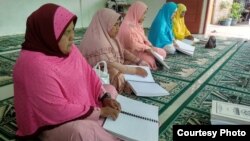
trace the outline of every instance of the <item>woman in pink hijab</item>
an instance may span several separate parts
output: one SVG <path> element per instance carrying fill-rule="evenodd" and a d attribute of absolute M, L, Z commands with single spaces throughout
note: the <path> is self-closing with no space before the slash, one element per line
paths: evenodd
<path fill-rule="evenodd" d="M 54 4 L 45 4 L 35 11 L 28 17 L 25 38 L 20 55 L 14 67 L 14 103 L 16 114 L 16 118 L 18 129 L 16 134 L 20 137 L 27 138 L 35 136 L 39 136 L 41 140 L 52 141 L 83 141 L 87 140 L 110 141 L 119 140 L 107 132 L 102 128 L 103 118 L 108 117 L 116 119 L 120 111 L 120 104 L 114 99 L 117 93 L 115 89 L 111 85 L 107 85 L 103 88 L 101 81 L 92 68 L 86 61 L 73 43 L 74 33 L 74 27 L 76 23 L 77 17 L 66 9 Z M 113 97 L 111 99 L 109 91 Z"/>
<path fill-rule="evenodd" d="M 128 51 L 121 47 L 119 42 L 116 38 L 119 28 L 121 21 L 121 15 L 110 9 L 104 8 L 96 12 L 80 44 L 80 49 L 82 53 L 86 58 L 91 65 L 94 66 L 100 61 L 106 61 L 108 65 L 108 72 L 110 76 L 110 80 L 111 84 L 115 86 L 119 93 L 123 92 L 127 93 L 131 93 L 131 90 L 124 80 L 124 74 L 133 74 L 143 76 L 143 77 L 147 75 L 146 71 L 140 67 L 130 67 L 123 64 L 129 64 L 146 65 L 148 64 Z"/>
<path fill-rule="evenodd" d="M 153 70 L 157 70 L 155 59 L 150 51 L 154 51 L 161 55 L 164 59 L 166 56 L 166 51 L 162 49 L 154 47 L 152 45 L 145 35 L 145 33 L 143 27 L 143 23 L 147 9 L 147 5 L 144 3 L 140 1 L 136 1 L 130 6 L 124 19 L 121 25 L 118 35 L 118 37 L 123 47 L 130 51 L 132 53 L 148 63 Z"/>

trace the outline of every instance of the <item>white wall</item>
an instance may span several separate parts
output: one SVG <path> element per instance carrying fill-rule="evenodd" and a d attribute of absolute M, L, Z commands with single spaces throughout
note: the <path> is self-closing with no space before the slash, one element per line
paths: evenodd
<path fill-rule="evenodd" d="M 83 23 L 82 26 L 83 27 L 88 27 L 88 26 L 91 21 L 93 16 L 98 9 L 105 7 L 106 0 L 80 0 L 82 4 L 81 9 L 82 13 L 81 11 L 82 15 L 81 22 Z"/>
<path fill-rule="evenodd" d="M 26 20 L 28 16 L 42 5 L 46 3 L 53 3 L 64 6 L 66 8 L 77 15 L 78 17 L 78 21 L 76 27 L 87 27 L 90 21 L 93 14 L 98 9 L 102 7 L 104 7 L 105 1 L 106 0 L 0 0 L 0 36 L 10 35 L 17 34 L 24 34 L 25 32 L 26 24 Z"/>
<path fill-rule="evenodd" d="M 148 7 L 148 12 L 147 10 L 146 17 L 144 23 L 144 27 L 148 27 L 147 28 L 151 26 L 152 22 L 154 19 L 156 15 L 162 6 L 166 1 L 167 0 L 141 0 L 146 3 Z"/>
<path fill-rule="evenodd" d="M 76 28 L 83 27 L 88 27 L 89 24 L 92 18 L 92 17 L 97 10 L 103 7 L 105 7 L 105 4 L 106 0 L 0 0 L 0 36 L 19 34 L 24 34 L 25 32 L 26 24 L 26 20 L 28 16 L 42 5 L 46 3 L 53 3 L 61 5 L 65 7 L 74 13 L 78 16 L 78 21 L 76 27 Z M 145 27 L 150 27 L 151 24 L 156 14 L 161 7 L 164 2 L 165 4 L 165 0 L 141 0 L 144 1 L 148 6 L 148 10 L 144 24 Z M 132 2 L 135 0 L 130 0 L 128 1 Z"/>

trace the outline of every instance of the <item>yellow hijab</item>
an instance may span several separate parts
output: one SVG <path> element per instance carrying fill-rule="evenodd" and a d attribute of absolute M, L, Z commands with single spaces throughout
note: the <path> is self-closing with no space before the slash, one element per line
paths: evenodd
<path fill-rule="evenodd" d="M 187 10 L 186 6 L 185 5 L 180 3 L 179 5 L 178 3 L 178 8 L 176 13 L 173 19 L 173 29 L 174 35 L 176 39 L 182 40 L 186 37 L 190 35 L 191 35 L 191 34 L 187 28 L 185 24 L 185 22 L 184 17 L 181 17 L 181 14 L 182 12 Z"/>

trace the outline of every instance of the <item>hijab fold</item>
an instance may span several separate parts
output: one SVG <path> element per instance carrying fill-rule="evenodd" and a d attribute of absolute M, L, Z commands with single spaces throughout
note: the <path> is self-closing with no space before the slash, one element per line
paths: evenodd
<path fill-rule="evenodd" d="M 166 45 L 172 44 L 174 39 L 174 36 L 172 30 L 172 16 L 173 14 L 176 10 L 177 9 L 177 5 L 173 2 L 168 2 L 164 4 L 157 14 L 150 28 L 148 37 L 150 42 L 155 46 L 161 48 L 162 48 Z"/>
<path fill-rule="evenodd" d="M 80 49 L 82 53 L 87 59 L 89 63 L 93 66 L 98 62 L 101 61 L 112 62 L 116 62 L 123 63 L 124 61 L 124 56 L 122 48 L 119 47 L 120 45 L 119 41 L 112 39 L 108 33 L 112 28 L 115 24 L 120 16 L 119 14 L 112 10 L 107 8 L 106 8 L 99 10 L 94 16 L 80 44 Z"/>

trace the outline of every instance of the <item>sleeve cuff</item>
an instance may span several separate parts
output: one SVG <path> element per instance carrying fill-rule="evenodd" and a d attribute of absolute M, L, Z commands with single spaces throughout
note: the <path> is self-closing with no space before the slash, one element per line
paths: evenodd
<path fill-rule="evenodd" d="M 94 107 L 94 108 L 93 112 L 85 119 L 98 120 L 99 120 L 101 111 L 102 110 L 98 107 Z"/>

